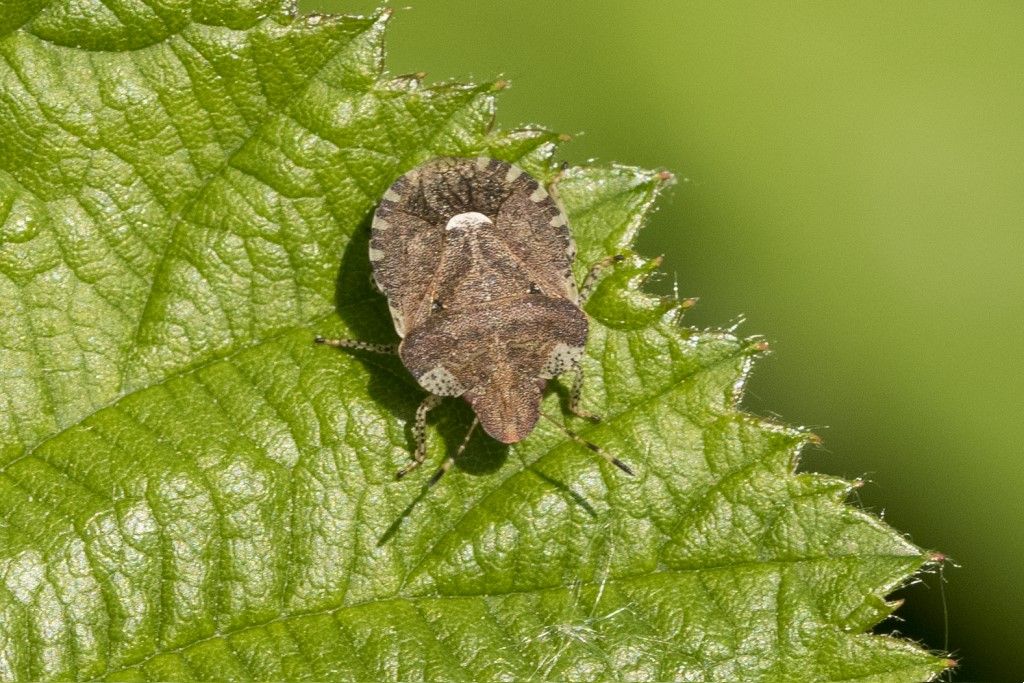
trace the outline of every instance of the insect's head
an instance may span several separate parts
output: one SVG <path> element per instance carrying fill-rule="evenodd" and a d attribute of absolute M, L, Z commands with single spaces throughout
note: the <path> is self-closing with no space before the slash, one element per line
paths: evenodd
<path fill-rule="evenodd" d="M 539 418 L 542 394 L 546 381 L 538 378 L 519 377 L 512 380 L 494 378 L 467 391 L 464 397 L 471 405 L 485 431 L 500 442 L 508 444 L 515 443 L 523 439 L 531 433 Z"/>

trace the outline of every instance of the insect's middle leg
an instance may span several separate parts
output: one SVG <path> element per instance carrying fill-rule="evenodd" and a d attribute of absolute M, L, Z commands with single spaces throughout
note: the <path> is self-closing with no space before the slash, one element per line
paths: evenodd
<path fill-rule="evenodd" d="M 350 339 L 330 339 L 318 336 L 314 339 L 315 343 L 336 348 L 349 348 L 368 351 L 385 354 L 393 355 L 398 352 L 398 344 L 392 344 L 373 343 Z"/>
<path fill-rule="evenodd" d="M 421 403 L 417 409 L 413 431 L 414 439 L 416 444 L 412 462 L 398 470 L 396 474 L 396 479 L 400 479 L 421 465 L 425 461 L 427 444 L 426 439 L 426 426 L 427 414 L 442 401 L 444 397 L 430 393 Z"/>

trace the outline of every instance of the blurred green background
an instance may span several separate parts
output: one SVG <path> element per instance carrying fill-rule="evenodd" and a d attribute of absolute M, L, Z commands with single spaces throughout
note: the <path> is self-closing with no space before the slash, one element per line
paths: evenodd
<path fill-rule="evenodd" d="M 909 602 L 882 628 L 903 633 L 937 649 L 948 648 L 961 663 L 958 680 L 1020 680 L 1024 674 L 1024 601 L 1020 597 L 1024 550 L 1024 466 L 1020 455 L 1024 426 L 1024 2 L 893 2 L 811 3 L 552 0 L 419 0 L 407 10 L 402 2 L 391 25 L 389 69 L 396 74 L 424 70 L 435 80 L 509 78 L 514 87 L 500 97 L 499 124 L 537 123 L 578 136 L 561 151 L 570 162 L 593 159 L 672 169 L 680 178 L 641 240 L 642 252 L 666 254 L 664 289 L 677 277 L 680 294 L 702 299 L 687 320 L 701 326 L 728 326 L 745 317 L 740 332 L 765 334 L 776 352 L 757 366 L 745 405 L 749 410 L 811 427 L 824 437 L 824 448 L 806 453 L 804 467 L 868 480 L 858 497 L 921 546 L 946 552 L 959 566 L 946 565 L 944 595 L 938 574 L 900 592 Z M 305 0 L 300 9 L 368 13 L 379 3 L 351 0 Z"/>

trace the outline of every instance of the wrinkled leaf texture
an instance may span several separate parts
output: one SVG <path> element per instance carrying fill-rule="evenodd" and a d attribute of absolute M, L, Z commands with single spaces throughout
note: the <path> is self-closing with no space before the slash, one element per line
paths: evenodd
<path fill-rule="evenodd" d="M 555 135 L 540 129 L 494 130 L 494 93 L 501 85 L 424 84 L 382 72 L 384 13 L 371 17 L 295 17 L 291 6 L 268 0 L 20 0 L 4 2 L 0 28 L 0 679 L 338 679 L 923 680 L 942 670 L 947 662 L 912 643 L 865 632 L 895 608 L 883 598 L 930 559 L 876 519 L 844 505 L 849 483 L 793 470 L 808 433 L 759 420 L 736 409 L 758 343 L 723 332 L 684 328 L 677 308 L 638 290 L 653 265 L 633 255 L 604 282 L 589 311 L 595 319 L 587 357 L 586 406 L 604 416 L 603 424 L 572 426 L 636 468 L 638 477 L 626 478 L 546 421 L 511 449 L 478 435 L 457 468 L 425 496 L 420 488 L 431 467 L 399 483 L 392 474 L 409 456 L 411 418 L 422 393 L 396 359 L 313 347 L 315 332 L 393 341 L 384 300 L 368 287 L 368 217 L 384 189 L 401 173 L 435 155 L 490 156 L 516 161 L 547 182 L 556 179 Z M 603 254 L 627 252 L 666 175 L 616 166 L 568 169 L 557 185 L 580 247 L 578 275 Z M 430 458 L 436 462 L 458 445 L 471 415 L 454 400 L 438 410 L 431 427 Z M 560 415 L 565 387 L 546 397 L 545 412 Z"/>

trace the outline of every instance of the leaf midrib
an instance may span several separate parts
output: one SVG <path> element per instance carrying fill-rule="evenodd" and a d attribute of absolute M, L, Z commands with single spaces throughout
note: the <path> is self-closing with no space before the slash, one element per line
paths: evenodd
<path fill-rule="evenodd" d="M 605 422 L 613 423 L 674 391 L 682 384 L 732 361 L 744 353 L 738 346 L 733 352 L 722 356 L 709 364 L 696 367 L 678 376 L 655 392 L 646 395 L 610 416 Z M 453 533 L 465 517 L 491 497 L 497 494 L 518 476 L 530 470 L 524 469 L 509 469 L 506 475 L 474 503 L 439 536 L 402 581 L 403 588 L 425 562 L 433 556 L 443 541 Z M 372 599 L 349 604 L 343 603 L 314 612 L 291 614 L 234 631 L 217 634 L 190 643 L 174 650 L 152 654 L 151 658 L 167 653 L 184 650 L 207 640 L 260 626 L 265 626 L 277 621 L 329 612 L 370 603 L 397 600 L 425 599 L 430 596 L 412 594 L 385 598 Z M 248 351 L 255 347 L 247 347 L 238 349 L 224 357 L 212 359 L 169 377 L 158 384 L 173 380 L 177 376 L 195 373 L 207 366 L 226 361 L 233 357 Z M 528 469 L 552 456 L 559 448 L 569 443 L 570 439 L 560 439 L 529 463 Z M 255 346 L 263 345 L 305 330 L 305 327 L 289 327 L 265 338 Z M 0 474 L 4 473 L 11 464 L 34 455 L 36 451 L 52 440 L 61 437 L 60 433 L 43 441 L 31 451 L 1 467 Z M 377 297 L 372 296 L 355 302 L 346 302 L 347 306 L 357 307 Z M 535 588 L 533 592 L 540 590 L 559 590 L 565 587 L 553 586 Z M 312 322 L 328 322 L 333 314 L 321 316 Z M 596 426 L 581 432 L 585 434 L 601 427 Z M 119 397 L 109 403 L 113 406 L 124 397 Z M 91 415 L 84 418 L 80 423 L 88 419 Z M 449 596 L 454 597 L 473 597 L 469 596 Z M 530 591 L 511 591 L 525 593 Z"/>
<path fill-rule="evenodd" d="M 415 576 L 426 561 L 430 559 L 439 547 L 475 509 L 500 492 L 512 480 L 548 458 L 563 445 L 574 442 L 566 437 L 557 441 L 522 469 L 511 470 L 490 490 L 483 495 L 471 505 L 438 536 L 416 564 L 408 571 L 403 579 L 401 587 L 406 586 Z M 582 437 L 607 424 L 611 424 L 651 403 L 657 402 L 686 382 L 706 372 L 712 371 L 742 355 L 743 351 L 737 347 L 736 352 L 724 356 L 707 365 L 701 365 L 677 377 L 658 390 L 641 398 L 603 420 L 601 425 L 588 426 L 578 432 Z"/>

